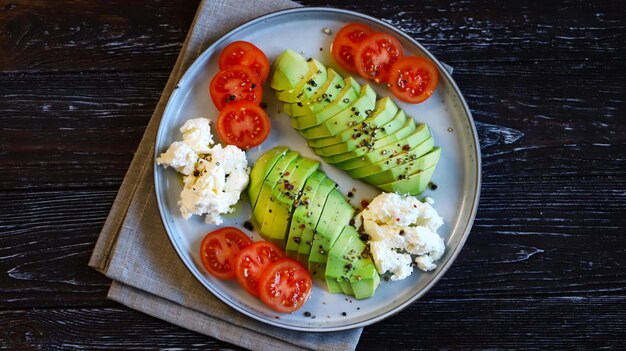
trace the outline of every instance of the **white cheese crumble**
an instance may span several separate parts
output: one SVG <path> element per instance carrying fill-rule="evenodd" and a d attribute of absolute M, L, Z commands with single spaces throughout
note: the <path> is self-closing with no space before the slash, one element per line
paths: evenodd
<path fill-rule="evenodd" d="M 249 180 L 249 170 L 245 152 L 232 145 L 223 146 L 219 145 L 211 146 L 213 142 L 208 118 L 195 118 L 187 121 L 180 130 L 183 134 L 183 141 L 176 141 L 172 143 L 166 152 L 161 154 L 157 159 L 157 163 L 166 167 L 171 167 L 184 175 L 184 187 L 181 193 L 181 198 L 178 203 L 183 218 L 187 219 L 194 215 L 200 216 L 205 215 L 205 222 L 218 225 L 222 223 L 221 214 L 233 212 L 232 206 L 238 202 L 242 191 L 246 188 Z"/>
<path fill-rule="evenodd" d="M 370 248 L 373 260 L 380 274 L 388 272 L 392 273 L 391 280 L 399 280 L 404 279 L 412 273 L 411 255 L 416 256 L 415 261 L 417 267 L 425 271 L 429 271 L 438 267 L 435 263 L 443 254 L 445 250 L 445 245 L 442 238 L 436 233 L 437 229 L 443 225 L 443 220 L 431 205 L 432 200 L 422 203 L 414 196 L 404 196 L 393 193 L 382 193 L 373 200 L 355 219 L 355 225 L 370 236 Z"/>

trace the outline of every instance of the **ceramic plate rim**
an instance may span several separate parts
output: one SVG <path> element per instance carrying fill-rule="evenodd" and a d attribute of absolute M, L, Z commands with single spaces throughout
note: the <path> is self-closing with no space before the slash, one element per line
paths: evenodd
<path fill-rule="evenodd" d="M 426 285 L 403 303 L 375 317 L 358 322 L 339 326 L 325 327 L 299 326 L 281 324 L 271 319 L 265 319 L 233 303 L 227 298 L 222 295 L 220 289 L 213 286 L 191 268 L 193 264 L 185 253 L 187 250 L 180 247 L 165 219 L 165 208 L 160 183 L 160 177 L 156 160 L 160 151 L 158 147 L 163 137 L 164 132 L 162 127 L 166 116 L 172 107 L 171 103 L 180 92 L 179 88 L 175 89 L 170 96 L 160 121 L 155 141 L 153 158 L 154 176 L 154 190 L 156 195 L 160 218 L 169 239 L 177 254 L 187 269 L 201 284 L 222 301 L 239 312 L 256 320 L 278 327 L 293 330 L 315 332 L 330 332 L 358 328 L 372 324 L 387 318 L 399 312 L 420 298 L 436 284 L 452 265 L 462 248 L 471 230 L 476 215 L 481 189 L 481 156 L 477 132 L 472 114 L 460 90 L 442 63 L 435 58 L 431 53 L 414 39 L 399 29 L 381 20 L 355 11 L 323 7 L 304 7 L 302 8 L 293 8 L 269 13 L 246 22 L 230 31 L 218 39 L 201 53 L 187 69 L 178 81 L 176 86 L 184 84 L 196 67 L 202 64 L 210 53 L 223 42 L 243 29 L 273 17 L 317 11 L 346 15 L 377 23 L 391 32 L 403 37 L 427 56 L 436 64 L 441 74 L 445 75 L 459 99 L 471 127 L 471 133 L 474 140 L 474 152 L 476 156 L 475 169 L 476 177 L 474 198 L 471 205 L 471 212 L 460 240 L 447 260 Z"/>

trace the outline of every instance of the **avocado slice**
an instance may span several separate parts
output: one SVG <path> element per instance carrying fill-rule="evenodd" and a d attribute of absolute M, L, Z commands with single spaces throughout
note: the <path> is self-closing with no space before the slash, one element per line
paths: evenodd
<path fill-rule="evenodd" d="M 387 156 L 392 154 L 393 150 L 400 147 L 394 142 L 367 153 L 343 161 L 337 162 L 336 160 L 342 159 L 344 158 L 343 154 L 327 157 L 326 161 L 344 170 L 348 170 L 365 166 L 382 161 L 387 159 Z M 416 129 L 416 124 L 412 118 L 407 118 L 407 120 L 402 128 L 393 134 L 395 139 L 401 140 L 411 135 Z M 383 144 L 381 139 L 381 144 Z"/>
<path fill-rule="evenodd" d="M 354 215 L 355 210 L 349 202 L 348 203 L 342 193 L 335 189 L 329 195 L 320 220 L 316 229 L 317 233 L 314 235 L 308 263 L 308 269 L 311 274 L 323 277 L 324 275 L 328 253 L 343 229 L 350 221 Z"/>
<path fill-rule="evenodd" d="M 428 135 L 424 142 L 418 143 L 422 136 L 416 133 L 405 139 L 405 140 L 394 145 L 395 149 L 393 153 L 389 155 L 387 159 L 377 163 L 346 171 L 353 177 L 359 179 L 375 174 L 383 172 L 399 165 L 403 165 L 411 161 L 417 160 L 419 158 L 432 150 L 434 143 L 432 136 Z"/>
<path fill-rule="evenodd" d="M 290 49 L 287 49 L 276 59 L 273 66 L 274 68 L 274 73 L 270 85 L 272 89 L 280 91 L 293 89 L 306 75 L 309 69 L 309 66 L 305 58 L 301 55 Z"/>
<path fill-rule="evenodd" d="M 376 102 L 376 93 L 368 84 L 361 88 L 359 96 L 352 102 L 352 104 L 342 111 L 336 114 L 329 119 L 320 124 L 300 131 L 303 136 L 313 142 L 311 139 L 317 139 L 329 137 L 340 134 L 340 132 L 344 131 L 363 121 L 367 116 L 365 111 L 374 109 Z M 320 145 L 316 147 L 329 146 L 327 145 Z"/>
<path fill-rule="evenodd" d="M 291 119 L 293 127 L 298 130 L 314 127 L 327 120 L 336 114 L 344 110 L 357 98 L 361 88 L 357 81 L 350 77 L 344 79 L 344 86 L 334 101 L 316 113 L 306 115 L 298 117 L 294 117 Z"/>
<path fill-rule="evenodd" d="M 258 223 L 262 224 L 267 213 L 267 205 L 271 202 L 269 198 L 272 198 L 272 191 L 275 185 L 281 181 L 284 173 L 289 166 L 299 155 L 297 152 L 289 151 L 282 157 L 278 161 L 269 173 L 266 178 L 262 183 L 260 192 L 256 202 L 252 208 L 254 216 Z"/>
<path fill-rule="evenodd" d="M 261 228 L 261 233 L 269 237 L 269 241 L 273 242 L 279 247 L 284 249 L 286 245 L 286 237 L 292 215 L 294 202 L 299 199 L 306 181 L 319 167 L 319 162 L 311 159 L 300 157 L 289 166 L 283 177 L 283 182 L 277 184 L 272 191 L 274 200 L 268 206 L 269 212 L 264 218 Z"/>
<path fill-rule="evenodd" d="M 354 263 L 361 255 L 366 245 L 360 240 L 358 232 L 354 227 L 347 225 L 343 229 L 329 253 L 324 276 L 329 292 L 336 293 L 343 291 L 340 281 L 344 282 L 348 281 L 354 269 Z"/>
<path fill-rule="evenodd" d="M 292 117 L 304 116 L 311 113 L 315 113 L 319 111 L 336 99 L 339 93 L 343 88 L 345 84 L 342 77 L 332 69 L 328 67 L 327 72 L 327 79 L 317 91 L 312 95 L 310 99 L 295 103 L 284 103 L 284 109 L 287 114 Z"/>
<path fill-rule="evenodd" d="M 290 103 L 295 103 L 309 99 L 322 85 L 327 80 L 327 71 L 325 65 L 314 59 L 309 59 L 308 61 L 309 69 L 306 76 L 292 89 L 280 91 L 276 91 L 276 96 L 278 100 Z"/>
<path fill-rule="evenodd" d="M 441 155 L 441 149 L 438 147 L 434 147 L 426 154 L 414 160 L 410 160 L 407 162 L 378 173 L 367 176 L 361 179 L 364 181 L 375 186 L 403 179 L 413 174 L 420 172 L 437 164 Z"/>
<path fill-rule="evenodd" d="M 435 170 L 436 165 L 431 167 L 420 172 L 414 174 L 406 178 L 389 183 L 378 185 L 377 187 L 384 191 L 389 192 L 396 192 L 400 194 L 417 195 L 425 190 Z"/>
<path fill-rule="evenodd" d="M 346 130 L 341 134 L 349 134 L 350 138 L 344 142 L 320 148 L 314 148 L 315 153 L 321 156 L 330 156 L 351 151 L 360 146 L 365 146 L 370 145 L 377 139 L 393 133 L 394 132 L 383 127 L 383 126 L 394 119 L 398 111 L 396 104 L 387 97 L 377 101 L 377 108 L 364 121 L 350 129 Z M 396 130 L 402 127 L 398 126 Z M 324 139 L 315 139 L 319 141 Z"/>
<path fill-rule="evenodd" d="M 296 259 L 304 230 L 306 228 L 310 228 L 315 229 L 319 216 L 314 218 L 312 211 L 314 204 L 314 199 L 316 198 L 321 182 L 327 177 L 324 173 L 318 170 L 309 177 L 306 182 L 299 200 L 294 203 L 294 209 L 289 230 L 289 234 L 285 249 L 287 256 Z M 317 212 L 322 213 L 321 210 Z"/>
<path fill-rule="evenodd" d="M 280 158 L 284 157 L 288 150 L 288 148 L 280 146 L 271 149 L 259 157 L 252 168 L 250 174 L 250 181 L 247 190 L 250 201 L 251 207 L 255 205 L 261 190 L 261 186 L 268 175 Z"/>
<path fill-rule="evenodd" d="M 329 178 L 325 178 L 321 182 L 315 197 L 310 206 L 311 226 L 305 226 L 302 232 L 300 242 L 298 249 L 297 259 L 306 267 L 308 266 L 309 255 L 311 250 L 314 235 L 315 235 L 317 227 L 330 192 L 336 188 L 336 183 Z"/>
<path fill-rule="evenodd" d="M 332 157 L 333 161 L 338 160 L 342 161 L 348 159 L 354 158 L 370 152 L 373 152 L 377 149 L 398 141 L 406 135 L 397 133 L 403 128 L 407 121 L 407 117 L 403 110 L 398 110 L 394 118 L 390 121 L 377 128 L 382 132 L 375 132 L 374 135 L 367 136 L 363 141 L 357 144 L 357 147 L 352 150 L 344 152 L 338 152 L 346 149 L 345 145 L 349 145 L 349 142 L 342 144 L 333 145 L 319 149 L 315 149 L 316 152 L 325 153 L 325 157 Z M 357 132 L 365 134 L 367 132 Z"/>
<path fill-rule="evenodd" d="M 355 264 L 355 267 L 350 277 L 350 284 L 355 298 L 360 299 L 368 298 L 374 295 L 375 291 L 379 285 L 380 281 L 380 277 L 373 262 L 368 255 L 364 258 L 362 254 Z"/>

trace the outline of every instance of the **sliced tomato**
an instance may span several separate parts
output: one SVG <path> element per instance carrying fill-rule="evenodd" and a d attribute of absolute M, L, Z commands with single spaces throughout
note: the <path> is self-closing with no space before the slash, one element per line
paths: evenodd
<path fill-rule="evenodd" d="M 354 56 L 359 43 L 360 43 L 368 36 L 376 32 L 366 25 L 358 23 L 350 23 L 342 28 L 336 35 L 331 47 L 331 52 L 335 61 L 343 68 L 348 71 L 356 73 L 355 61 Z"/>
<path fill-rule="evenodd" d="M 364 39 L 358 46 L 355 56 L 355 65 L 360 76 L 376 83 L 383 83 L 388 81 L 390 71 L 391 67 L 399 58 L 403 56 L 403 50 L 399 41 L 389 34 L 383 33 L 376 33 Z"/>
<path fill-rule="evenodd" d="M 241 65 L 234 65 L 225 68 L 217 73 L 212 80 L 210 86 L 210 94 L 212 99 L 218 110 L 222 110 L 225 106 L 233 103 L 237 101 L 249 101 L 256 104 L 260 104 L 262 97 L 262 88 L 260 78 L 248 67 Z"/>
<path fill-rule="evenodd" d="M 235 259 L 240 250 L 252 243 L 251 239 L 238 229 L 233 227 L 224 227 L 207 234 L 202 242 L 200 254 L 203 266 L 212 275 L 220 279 L 227 280 L 235 277 Z"/>
<path fill-rule="evenodd" d="M 235 65 L 243 65 L 248 67 L 254 71 L 258 76 L 263 84 L 267 78 L 270 68 L 270 63 L 264 52 L 251 43 L 244 41 L 235 41 L 226 46 L 222 51 L 219 58 L 219 67 L 221 70 L 227 67 Z"/>
<path fill-rule="evenodd" d="M 297 261 L 284 257 L 270 264 L 263 272 L 258 282 L 259 296 L 263 303 L 272 309 L 278 312 L 289 313 L 299 309 L 306 301 L 310 295 L 312 287 L 312 280 L 308 271 Z"/>
<path fill-rule="evenodd" d="M 389 82 L 391 92 L 400 100 L 410 103 L 421 103 L 430 97 L 433 93 L 438 85 L 439 75 L 437 68 L 429 59 L 412 56 L 408 56 L 399 59 L 392 67 Z"/>
<path fill-rule="evenodd" d="M 239 252 L 236 259 L 235 271 L 237 280 L 244 289 L 254 296 L 258 296 L 258 281 L 265 268 L 271 263 L 285 256 L 285 254 L 273 243 L 265 241 L 260 241 L 248 246 Z"/>
<path fill-rule="evenodd" d="M 227 144 L 234 145 L 244 150 L 261 144 L 268 136 L 271 128 L 269 118 L 263 109 L 255 104 L 247 101 L 243 101 L 227 105 L 219 114 L 216 125 L 218 134 L 223 142 Z"/>

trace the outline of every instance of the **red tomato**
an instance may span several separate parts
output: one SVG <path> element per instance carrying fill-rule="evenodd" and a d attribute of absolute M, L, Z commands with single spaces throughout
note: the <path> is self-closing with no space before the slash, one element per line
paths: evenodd
<path fill-rule="evenodd" d="M 372 29 L 364 24 L 352 23 L 343 27 L 336 35 L 331 47 L 331 52 L 336 62 L 343 68 L 348 71 L 357 73 L 354 56 L 358 45 L 368 36 L 376 32 Z"/>
<path fill-rule="evenodd" d="M 259 105 L 262 98 L 262 88 L 260 78 L 249 68 L 242 65 L 233 65 L 219 71 L 212 80 L 210 86 L 210 94 L 212 99 L 218 110 L 222 110 L 226 105 L 231 104 L 237 101 L 249 101 Z"/>
<path fill-rule="evenodd" d="M 260 241 L 248 246 L 239 252 L 236 259 L 235 269 L 236 277 L 241 286 L 251 294 L 255 296 L 259 296 L 258 289 L 258 280 L 265 268 L 271 263 L 283 257 L 284 253 L 273 243 L 265 241 Z"/>
<path fill-rule="evenodd" d="M 403 55 L 403 50 L 399 41 L 389 34 L 383 33 L 376 33 L 365 38 L 358 46 L 355 56 L 355 65 L 359 74 L 363 78 L 371 80 L 376 83 L 387 82 L 389 75 L 391 66 Z"/>
<path fill-rule="evenodd" d="M 220 279 L 227 280 L 235 277 L 235 273 L 234 269 L 236 256 L 240 250 L 252 243 L 251 239 L 238 229 L 233 227 L 223 227 L 207 234 L 203 240 L 201 246 L 200 256 L 204 267 L 210 274 Z"/>
<path fill-rule="evenodd" d="M 251 43 L 244 41 L 235 41 L 226 46 L 222 51 L 219 58 L 219 68 L 222 70 L 227 67 L 234 65 L 243 65 L 252 69 L 259 77 L 262 83 L 267 79 L 270 68 L 270 64 L 265 54 L 257 47 Z"/>
<path fill-rule="evenodd" d="M 224 143 L 234 145 L 244 150 L 262 143 L 268 137 L 270 130 L 270 122 L 264 110 L 255 104 L 247 101 L 243 101 L 227 105 L 219 114 L 216 125 L 218 134 Z"/>
<path fill-rule="evenodd" d="M 397 98 L 408 103 L 421 103 L 430 97 L 436 89 L 439 78 L 439 74 L 437 68 L 430 60 L 413 56 L 407 56 L 400 59 L 392 66 L 389 81 L 390 89 Z"/>
<path fill-rule="evenodd" d="M 263 272 L 258 282 L 259 296 L 263 303 L 272 309 L 278 312 L 289 313 L 294 311 L 301 307 L 309 297 L 312 287 L 312 280 L 308 271 L 298 262 L 292 259 L 284 257 L 270 264 Z"/>

